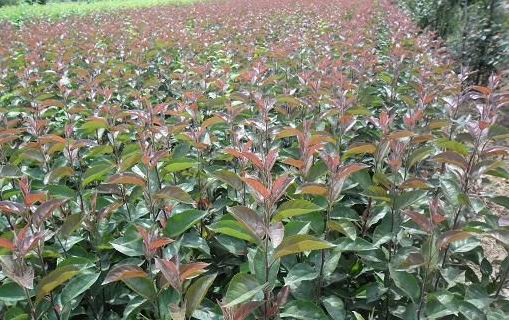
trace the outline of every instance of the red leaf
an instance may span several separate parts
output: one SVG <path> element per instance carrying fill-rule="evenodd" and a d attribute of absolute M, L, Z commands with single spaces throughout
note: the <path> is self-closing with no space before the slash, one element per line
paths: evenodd
<path fill-rule="evenodd" d="M 36 224 L 40 224 L 58 208 L 62 206 L 66 201 L 67 200 L 59 200 L 53 199 L 48 201 L 47 201 L 40 205 L 36 210 L 33 217 L 35 225 Z"/>
<path fill-rule="evenodd" d="M 163 276 L 172 287 L 177 291 L 181 292 L 182 286 L 180 275 L 177 265 L 173 261 L 156 258 L 155 263 L 156 268 L 160 270 Z"/>
<path fill-rule="evenodd" d="M 117 265 L 112 267 L 105 278 L 102 284 L 103 285 L 121 280 L 124 280 L 134 278 L 140 278 L 148 276 L 146 272 L 138 266 L 132 265 Z"/>
<path fill-rule="evenodd" d="M 196 263 L 192 263 L 181 265 L 180 268 L 180 278 L 182 282 L 185 280 L 192 278 L 205 272 L 206 272 L 205 268 L 207 268 L 210 264 L 202 262 L 194 262 Z"/>
<path fill-rule="evenodd" d="M 10 240 L 2 238 L 0 238 L 0 247 L 4 248 L 10 251 L 13 251 L 14 247 L 14 245 Z"/>
<path fill-rule="evenodd" d="M 423 215 L 413 211 L 406 211 L 405 214 L 411 218 L 420 228 L 430 234 L 433 230 L 433 226 L 427 217 Z"/>
<path fill-rule="evenodd" d="M 289 176 L 290 175 L 284 175 L 280 177 L 274 182 L 274 183 L 272 187 L 272 198 L 273 202 L 275 202 L 279 200 L 282 196 L 291 183 L 293 182 L 294 178 Z"/>
<path fill-rule="evenodd" d="M 258 179 L 254 178 L 247 177 L 243 177 L 242 180 L 254 191 L 257 198 L 260 202 L 262 202 L 270 196 L 270 192 L 269 191 Z"/>
<path fill-rule="evenodd" d="M 249 160 L 252 164 L 258 168 L 258 169 L 263 170 L 264 168 L 263 164 L 261 160 L 257 155 L 252 152 L 248 151 L 244 151 L 243 153 L 242 151 L 242 156 Z"/>
<path fill-rule="evenodd" d="M 174 242 L 175 241 L 169 238 L 161 238 L 159 239 L 158 239 L 149 243 L 148 250 L 153 251 L 170 243 Z"/>
<path fill-rule="evenodd" d="M 122 174 L 117 174 L 110 177 L 107 182 L 109 184 L 122 184 L 133 185 L 144 186 L 145 184 L 145 179 L 133 173 L 124 173 Z"/>
<path fill-rule="evenodd" d="M 7 214 L 20 214 L 26 210 L 26 207 L 22 204 L 16 202 L 8 201 L 0 201 L 0 212 Z"/>

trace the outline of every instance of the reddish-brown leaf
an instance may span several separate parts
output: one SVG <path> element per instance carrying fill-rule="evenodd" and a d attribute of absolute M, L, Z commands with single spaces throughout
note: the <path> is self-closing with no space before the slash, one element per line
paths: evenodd
<path fill-rule="evenodd" d="M 182 282 L 185 280 L 190 279 L 199 275 L 207 271 L 204 269 L 207 268 L 210 264 L 202 262 L 196 262 L 194 263 L 184 264 L 180 266 L 180 278 Z"/>
<path fill-rule="evenodd" d="M 406 211 L 405 214 L 411 218 L 422 230 L 428 232 L 426 233 L 431 233 L 433 230 L 433 226 L 429 219 L 426 216 L 416 212 L 412 211 Z"/>
<path fill-rule="evenodd" d="M 10 240 L 4 238 L 0 238 L 0 247 L 4 248 L 10 251 L 13 251 L 14 245 Z"/>
<path fill-rule="evenodd" d="M 270 196 L 270 192 L 269 191 L 258 179 L 249 177 L 243 177 L 242 180 L 256 193 L 257 197 L 260 201 L 264 201 L 266 199 Z"/>
<path fill-rule="evenodd" d="M 324 185 L 319 183 L 308 183 L 302 185 L 298 188 L 296 193 L 301 194 L 305 194 L 323 196 L 327 196 L 328 192 L 328 188 Z"/>
<path fill-rule="evenodd" d="M 463 240 L 468 238 L 472 236 L 472 234 L 468 232 L 460 230 L 451 230 L 442 234 L 437 240 L 437 244 L 439 248 L 444 249 L 453 242 Z"/>
<path fill-rule="evenodd" d="M 146 182 L 145 179 L 133 173 L 123 173 L 121 174 L 117 174 L 110 177 L 106 183 L 111 184 L 122 184 L 133 185 L 144 186 Z"/>
<path fill-rule="evenodd" d="M 22 204 L 16 202 L 8 201 L 0 201 L 0 212 L 1 212 L 5 214 L 19 214 L 23 213 L 26 209 L 26 207 Z"/>
<path fill-rule="evenodd" d="M 148 277 L 147 273 L 139 267 L 134 265 L 117 265 L 112 267 L 105 278 L 102 284 L 103 285 L 114 282 L 133 278 L 137 278 Z"/>
<path fill-rule="evenodd" d="M 63 205 L 66 201 L 67 200 L 59 200 L 53 199 L 43 203 L 38 207 L 34 213 L 33 218 L 33 220 L 35 224 L 39 224 L 41 223 L 48 217 L 57 209 Z"/>

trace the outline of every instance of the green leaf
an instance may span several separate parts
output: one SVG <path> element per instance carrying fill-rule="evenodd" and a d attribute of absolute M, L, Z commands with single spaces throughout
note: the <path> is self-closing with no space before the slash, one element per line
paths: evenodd
<path fill-rule="evenodd" d="M 83 176 L 82 181 L 82 186 L 84 187 L 95 181 L 102 181 L 107 174 L 111 172 L 114 167 L 112 164 L 107 163 L 103 163 L 103 164 L 96 165 L 91 167 L 86 170 Z"/>
<path fill-rule="evenodd" d="M 0 178 L 3 179 L 7 178 L 10 179 L 21 178 L 22 174 L 21 170 L 16 166 L 9 164 L 4 165 L 0 166 Z"/>
<path fill-rule="evenodd" d="M 308 281 L 316 279 L 320 273 L 316 270 L 310 265 L 306 263 L 297 263 L 288 271 L 288 275 L 284 279 L 285 285 L 291 286 L 299 283 L 303 281 Z"/>
<path fill-rule="evenodd" d="M 421 190 L 412 190 L 414 191 L 402 192 L 401 194 L 397 195 L 394 201 L 395 201 L 395 209 L 398 210 L 402 210 L 410 206 L 421 199 L 426 195 L 426 192 Z"/>
<path fill-rule="evenodd" d="M 448 151 L 454 151 L 460 154 L 465 156 L 468 155 L 469 151 L 467 147 L 467 146 L 460 142 L 451 140 L 448 140 L 444 138 L 436 139 L 436 143 L 439 147 L 444 149 Z"/>
<path fill-rule="evenodd" d="M 259 300 L 263 299 L 263 291 L 267 284 L 260 285 L 255 275 L 244 273 L 237 273 L 232 279 L 229 284 L 224 301 L 226 303 L 226 307 L 232 307 L 239 304 L 249 301 Z"/>
<path fill-rule="evenodd" d="M 59 286 L 72 278 L 77 275 L 81 271 L 76 266 L 72 265 L 67 265 L 62 267 L 59 267 L 52 271 L 40 281 L 38 286 L 36 290 L 37 299 L 35 300 L 39 301 Z"/>
<path fill-rule="evenodd" d="M 193 282 L 189 288 L 188 288 L 185 296 L 186 314 L 189 318 L 192 314 L 198 308 L 206 294 L 209 289 L 216 278 L 217 274 L 203 276 Z"/>
<path fill-rule="evenodd" d="M 352 240 L 355 240 L 357 236 L 357 230 L 354 224 L 348 220 L 344 219 L 340 219 L 342 220 L 330 220 L 328 226 L 330 230 L 336 231 L 346 236 Z"/>
<path fill-rule="evenodd" d="M 321 308 L 314 304 L 313 302 L 309 301 L 292 300 L 286 304 L 283 310 L 280 315 L 283 318 L 287 318 L 299 320 L 328 320 L 327 315 L 323 312 Z"/>
<path fill-rule="evenodd" d="M 245 227 L 235 220 L 224 219 L 217 222 L 210 226 L 210 229 L 216 233 L 218 233 L 226 235 L 253 243 L 257 243 L 259 241 L 251 235 L 245 228 Z"/>
<path fill-rule="evenodd" d="M 361 238 L 357 238 L 354 240 L 352 240 L 348 238 L 343 238 L 339 239 L 335 242 L 338 250 L 345 251 L 368 251 L 377 249 L 374 245 L 367 241 Z"/>
<path fill-rule="evenodd" d="M 144 251 L 143 242 L 141 238 L 137 236 L 127 234 L 126 236 L 116 239 L 110 242 L 114 249 L 126 255 L 131 257 L 135 257 L 143 255 Z"/>
<path fill-rule="evenodd" d="M 280 245 L 275 249 L 274 256 L 275 258 L 279 258 L 288 255 L 309 251 L 326 249 L 334 247 L 334 245 L 327 241 L 319 239 L 309 235 L 294 235 L 284 239 Z"/>
<path fill-rule="evenodd" d="M 280 221 L 286 218 L 302 215 L 317 211 L 323 210 L 323 208 L 307 200 L 298 199 L 296 200 L 291 200 L 284 203 L 280 206 L 278 211 L 272 219 L 273 223 L 274 222 Z"/>
<path fill-rule="evenodd" d="M 173 160 L 168 163 L 164 168 L 164 170 L 170 173 L 177 172 L 189 169 L 195 166 L 196 163 L 188 159 L 176 159 L 178 160 Z"/>
<path fill-rule="evenodd" d="M 332 295 L 322 299 L 322 302 L 326 310 L 333 320 L 345 320 L 346 318 L 346 313 L 345 306 L 343 302 L 339 297 Z"/>
<path fill-rule="evenodd" d="M 176 200 L 177 201 L 188 204 L 192 204 L 195 202 L 194 201 L 190 195 L 179 187 L 175 186 L 167 186 L 162 189 L 155 195 L 157 198 L 164 199 Z"/>
<path fill-rule="evenodd" d="M 509 197 L 505 196 L 494 196 L 496 197 L 491 197 L 490 200 L 495 203 L 508 209 L 509 209 Z"/>
<path fill-rule="evenodd" d="M 72 232 L 79 228 L 79 227 L 81 223 L 81 215 L 79 214 L 73 214 L 69 216 L 68 216 L 59 231 L 59 234 L 64 237 L 65 237 L 69 236 Z"/>
<path fill-rule="evenodd" d="M 146 299 L 140 296 L 137 296 L 132 299 L 129 302 L 126 306 L 124 310 L 122 319 L 124 320 L 129 319 L 131 314 L 134 312 L 142 305 L 147 301 Z"/>
<path fill-rule="evenodd" d="M 243 189 L 243 183 L 239 176 L 234 172 L 227 170 L 220 170 L 213 173 L 211 174 L 215 177 L 221 181 L 229 185 L 235 189 L 239 191 Z"/>
<path fill-rule="evenodd" d="M 183 233 L 207 215 L 207 212 L 193 209 L 171 215 L 168 219 L 165 230 L 165 234 L 170 237 L 175 237 Z"/>
<path fill-rule="evenodd" d="M 70 280 L 63 288 L 61 294 L 61 300 L 63 304 L 70 302 L 75 298 L 87 290 L 96 282 L 100 275 L 100 273 L 92 273 L 86 274 L 79 275 Z"/>
<path fill-rule="evenodd" d="M 435 152 L 435 148 L 430 146 L 426 146 L 417 149 L 411 153 L 408 159 L 408 164 L 406 165 L 410 168 L 412 167 L 421 161 L 429 157 Z"/>
<path fill-rule="evenodd" d="M 7 303 L 11 303 L 24 300 L 26 299 L 26 296 L 24 292 L 23 288 L 16 283 L 12 282 L 11 282 L 1 285 L 0 288 L 0 301 Z"/>
<path fill-rule="evenodd" d="M 391 266 L 390 271 L 391 278 L 397 287 L 402 290 L 407 297 L 411 299 L 414 303 L 419 301 L 420 293 L 420 286 L 418 281 L 416 277 L 412 274 L 406 271 L 396 271 Z"/>
<path fill-rule="evenodd" d="M 137 293 L 141 296 L 146 298 L 150 300 L 154 299 L 157 293 L 156 289 L 152 280 L 147 277 L 136 277 L 132 278 L 122 279 L 120 280 L 125 283 L 129 288 Z"/>

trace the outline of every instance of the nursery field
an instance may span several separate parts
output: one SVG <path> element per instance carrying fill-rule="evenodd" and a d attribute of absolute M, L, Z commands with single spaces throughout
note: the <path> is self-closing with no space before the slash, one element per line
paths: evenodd
<path fill-rule="evenodd" d="M 251 320 L 300 319 L 304 320 L 437 319 L 495 320 L 509 319 L 509 259 L 505 250 L 509 245 L 508 189 L 493 187 L 493 183 L 506 184 L 509 129 L 497 123 L 497 117 L 509 101 L 509 94 L 497 89 L 503 78 L 493 75 L 486 86 L 468 84 L 466 71 L 460 69 L 438 38 L 418 29 L 405 12 L 390 0 L 222 0 L 175 6 L 160 6 L 27 21 L 19 26 L 6 21 L 0 23 L 0 313 L 1 319 L 72 319 Z"/>
<path fill-rule="evenodd" d="M 197 2 L 197 0 L 94 0 L 90 2 L 58 2 L 41 5 L 36 3 L 30 4 L 24 4 L 8 6 L 0 8 L 0 21 L 8 21 L 14 23 L 22 23 L 34 19 L 62 19 L 69 16 L 76 16 L 85 15 L 96 12 L 116 12 L 127 9 L 151 7 L 169 5 L 182 5 Z"/>

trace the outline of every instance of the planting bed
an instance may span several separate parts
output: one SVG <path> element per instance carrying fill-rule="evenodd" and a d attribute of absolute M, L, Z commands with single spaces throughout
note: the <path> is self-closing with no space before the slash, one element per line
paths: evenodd
<path fill-rule="evenodd" d="M 509 308 L 506 286 L 509 261 L 503 249 L 509 242 L 508 196 L 487 187 L 488 176 L 507 180 L 508 129 L 497 123 L 497 115 L 509 97 L 497 89 L 500 79 L 494 75 L 487 87 L 469 85 L 437 39 L 417 29 L 407 16 L 389 0 L 359 0 L 273 1 L 228 0 L 184 6 L 145 8 L 51 21 L 40 20 L 17 26 L 4 22 L 0 27 L 0 313 L 4 319 L 267 319 L 445 319 L 498 320 L 508 318 Z M 488 245 L 497 248 L 497 255 L 484 252 Z"/>

